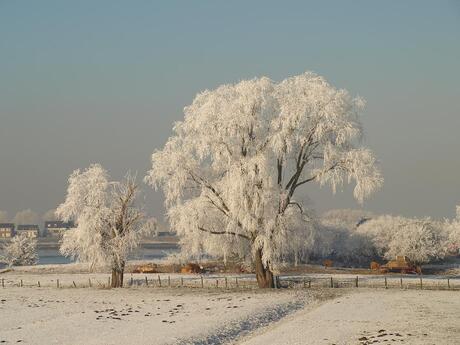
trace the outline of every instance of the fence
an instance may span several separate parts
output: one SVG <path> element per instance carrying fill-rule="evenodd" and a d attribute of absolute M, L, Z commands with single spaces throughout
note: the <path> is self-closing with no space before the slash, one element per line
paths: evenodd
<path fill-rule="evenodd" d="M 428 277 L 418 276 L 414 277 L 408 276 L 362 276 L 358 277 L 316 276 L 279 276 L 277 279 L 279 288 L 304 289 L 347 288 L 384 288 L 444 290 L 460 290 L 460 277 L 438 277 L 432 276 Z M 124 287 L 175 288 L 230 289 L 254 289 L 258 287 L 254 275 L 222 276 L 189 276 L 151 275 L 134 274 L 124 279 Z M 69 275 L 58 278 L 48 279 L 44 277 L 39 280 L 33 281 L 25 275 L 22 279 L 10 278 L 1 278 L 1 288 L 16 287 L 31 287 L 78 288 L 110 288 L 110 275 L 101 275 L 86 276 L 81 274 L 74 277 Z"/>

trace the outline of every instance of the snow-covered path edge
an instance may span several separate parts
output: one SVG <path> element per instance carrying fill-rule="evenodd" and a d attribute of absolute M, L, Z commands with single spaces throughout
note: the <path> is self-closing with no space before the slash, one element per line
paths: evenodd
<path fill-rule="evenodd" d="M 335 294 L 327 294 L 319 296 L 312 295 L 308 296 L 298 294 L 298 299 L 289 302 L 272 305 L 263 310 L 250 315 L 238 320 L 234 320 L 224 327 L 220 328 L 209 334 L 188 338 L 180 339 L 172 344 L 179 345 L 214 345 L 235 344 L 247 338 L 263 332 L 273 325 L 302 310 L 314 308 L 331 299 L 338 296 Z"/>

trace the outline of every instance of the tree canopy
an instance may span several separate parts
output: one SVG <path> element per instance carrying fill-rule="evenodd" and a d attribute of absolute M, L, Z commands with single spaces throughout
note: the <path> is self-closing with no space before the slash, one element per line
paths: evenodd
<path fill-rule="evenodd" d="M 361 145 L 363 131 L 359 118 L 365 102 L 360 98 L 351 96 L 346 90 L 333 88 L 324 78 L 309 72 L 283 80 L 278 83 L 264 77 L 221 86 L 214 90 L 207 90 L 198 94 L 191 105 L 184 108 L 185 118 L 174 125 L 173 133 L 162 150 L 155 151 L 152 156 L 152 167 L 145 180 L 155 188 L 162 188 L 171 225 L 181 235 L 183 248 L 191 252 L 197 252 L 202 249 L 212 254 L 226 255 L 237 254 L 241 256 L 260 255 L 265 268 L 272 269 L 283 253 L 297 250 L 305 239 L 304 228 L 314 225 L 310 213 L 305 207 L 297 191 L 308 183 L 317 183 L 330 186 L 334 192 L 345 183 L 355 183 L 354 196 L 360 203 L 380 187 L 383 181 L 373 153 Z"/>

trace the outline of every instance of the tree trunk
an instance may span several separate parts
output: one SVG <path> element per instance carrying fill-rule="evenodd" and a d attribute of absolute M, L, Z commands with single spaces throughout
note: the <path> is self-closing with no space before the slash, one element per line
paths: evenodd
<path fill-rule="evenodd" d="M 111 286 L 112 288 L 116 288 L 123 287 L 124 266 L 124 261 L 122 264 L 116 267 L 112 267 L 111 282 Z"/>
<path fill-rule="evenodd" d="M 257 249 L 255 255 L 255 269 L 256 277 L 259 288 L 273 288 L 275 287 L 273 278 L 273 274 L 269 267 L 265 267 L 262 261 L 262 249 Z"/>

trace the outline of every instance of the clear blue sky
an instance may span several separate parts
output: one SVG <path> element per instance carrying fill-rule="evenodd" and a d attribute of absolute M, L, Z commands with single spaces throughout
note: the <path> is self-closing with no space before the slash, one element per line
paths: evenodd
<path fill-rule="evenodd" d="M 87 167 L 91 162 L 100 162 L 118 179 L 128 169 L 137 170 L 141 178 L 148 169 L 151 151 L 162 146 L 170 134 L 173 122 L 182 118 L 182 110 L 200 90 L 247 78 L 265 75 L 277 80 L 309 70 L 324 76 L 333 83 L 365 98 L 369 102 L 363 118 L 368 143 L 381 160 L 386 186 L 363 207 L 375 211 L 413 216 L 430 215 L 436 217 L 453 216 L 455 204 L 460 203 L 460 1 L 81 1 L 24 1 L 0 0 L 0 210 L 7 210 L 11 215 L 27 207 L 41 213 L 59 204 L 64 199 L 67 175 L 74 169 Z M 348 188 L 333 198 L 327 189 L 309 188 L 306 192 L 317 210 L 357 207 Z M 146 198 L 153 215 L 162 216 L 162 196 L 146 189 Z"/>

